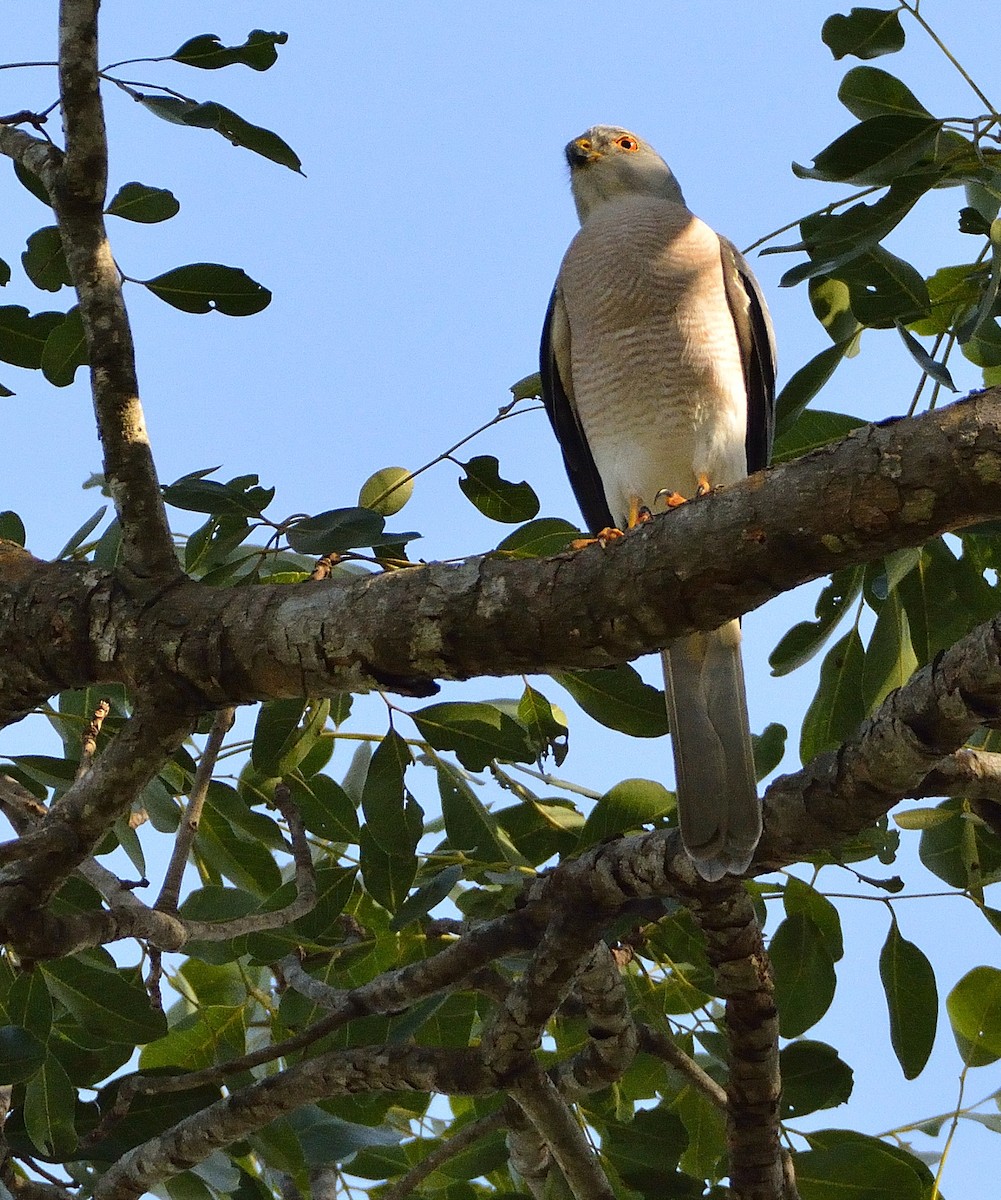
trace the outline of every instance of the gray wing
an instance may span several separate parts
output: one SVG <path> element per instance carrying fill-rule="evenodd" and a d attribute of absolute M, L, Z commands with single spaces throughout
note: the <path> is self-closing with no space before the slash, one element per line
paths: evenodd
<path fill-rule="evenodd" d="M 776 358 L 774 330 L 760 286 L 744 256 L 727 239 L 720 237 L 725 290 L 736 330 L 742 359 L 748 400 L 747 427 L 745 443 L 748 473 L 753 473 L 765 467 L 770 459 L 774 434 L 774 413 Z"/>
<path fill-rule="evenodd" d="M 571 486 L 589 530 L 594 534 L 615 525 L 605 494 L 604 489 L 574 403 L 570 363 L 570 327 L 557 283 L 551 297 L 544 322 L 540 350 L 540 370 L 544 405 L 560 447 Z"/>

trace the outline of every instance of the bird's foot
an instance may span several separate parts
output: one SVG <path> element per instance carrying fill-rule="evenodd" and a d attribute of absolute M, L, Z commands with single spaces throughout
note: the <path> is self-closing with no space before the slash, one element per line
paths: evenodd
<path fill-rule="evenodd" d="M 610 543 L 625 536 L 623 531 L 614 527 L 607 527 L 592 537 L 586 537 L 573 540 L 570 544 L 570 550 L 579 550 L 596 543 L 604 548 Z"/>

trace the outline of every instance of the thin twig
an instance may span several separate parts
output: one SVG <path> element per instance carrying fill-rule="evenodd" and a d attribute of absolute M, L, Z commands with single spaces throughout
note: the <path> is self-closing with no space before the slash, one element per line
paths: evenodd
<path fill-rule="evenodd" d="M 463 1127 L 444 1140 L 424 1158 L 410 1169 L 404 1176 L 381 1193 L 381 1200 L 406 1200 L 430 1174 L 506 1124 L 508 1117 L 504 1107 Z"/>

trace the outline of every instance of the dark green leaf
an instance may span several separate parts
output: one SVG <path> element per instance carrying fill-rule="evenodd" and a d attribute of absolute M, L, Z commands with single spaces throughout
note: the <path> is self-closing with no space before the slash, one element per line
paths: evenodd
<path fill-rule="evenodd" d="M 460 773 L 445 763 L 440 763 L 437 770 L 438 784 L 444 822 L 450 848 L 474 861 L 502 865 L 508 863 L 520 864 L 524 861 L 499 825 L 495 816 L 487 810 Z"/>
<path fill-rule="evenodd" d="M 518 705 L 518 721 L 528 732 L 533 748 L 541 759 L 551 752 L 557 767 L 561 765 L 567 753 L 568 730 L 565 715 L 559 710 L 554 708 L 548 699 L 529 685 L 527 685 Z"/>
<path fill-rule="evenodd" d="M 102 505 L 70 538 L 60 552 L 56 556 L 57 560 L 71 557 L 80 547 L 101 521 L 107 510 L 107 505 Z"/>
<path fill-rule="evenodd" d="M 255 728 L 252 752 L 253 766 L 265 776 L 272 777 L 284 776 L 293 772 L 310 752 L 323 731 L 329 710 L 329 700 L 313 700 L 307 704 L 299 700 L 292 699 L 267 702 L 262 705 Z"/>
<path fill-rule="evenodd" d="M 62 241 L 58 228 L 54 226 L 46 226 L 31 234 L 27 240 L 27 249 L 21 256 L 22 264 L 26 274 L 33 284 L 41 290 L 56 292 L 62 287 L 71 284 L 72 280 L 63 250 Z"/>
<path fill-rule="evenodd" d="M 938 362 L 904 326 L 901 322 L 897 321 L 896 326 L 908 350 L 923 372 L 936 382 L 953 392 L 958 391 L 950 373 L 944 362 Z"/>
<path fill-rule="evenodd" d="M 232 316 L 245 316 L 260 312 L 270 304 L 271 292 L 248 276 L 242 269 L 211 263 L 196 263 L 176 268 L 145 282 L 147 289 L 172 306 L 188 313 L 204 313 L 215 311 Z"/>
<path fill-rule="evenodd" d="M 405 543 L 419 537 L 415 532 L 391 533 L 384 530 L 385 518 L 365 506 L 331 510 L 299 521 L 288 532 L 289 545 L 300 553 L 314 555 L 341 553 L 358 548 Z"/>
<path fill-rule="evenodd" d="M 905 115 L 928 118 L 932 115 L 903 83 L 893 75 L 881 69 L 867 66 L 858 66 L 847 72 L 838 90 L 838 97 L 859 121 L 882 115 Z"/>
<path fill-rule="evenodd" d="M 889 694 L 908 680 L 919 664 L 911 643 L 908 619 L 898 590 L 894 589 L 880 606 L 876 622 L 865 655 L 862 679 L 863 698 L 869 712 L 873 711 Z"/>
<path fill-rule="evenodd" d="M 422 833 L 419 806 L 407 803 L 405 773 L 413 759 L 406 741 L 391 728 L 383 738 L 372 757 L 363 789 L 362 806 L 366 821 L 365 827 L 369 835 L 387 854 L 408 856 L 413 853 Z M 409 823 L 414 817 L 418 818 L 414 824 Z"/>
<path fill-rule="evenodd" d="M 783 1120 L 800 1117 L 819 1110 L 836 1107 L 848 1101 L 853 1089 L 853 1071 L 839 1056 L 835 1049 L 825 1043 L 805 1039 L 792 1042 L 783 1048 L 780 1054 L 780 1071 L 782 1082 L 781 1115 Z"/>
<path fill-rule="evenodd" d="M 822 351 L 792 375 L 781 390 L 776 399 L 776 437 L 781 440 L 787 433 L 791 433 L 797 421 L 810 402 L 826 384 L 845 356 L 847 348 L 855 342 L 855 336 L 848 340 L 836 343 Z M 858 326 L 853 315 L 851 320 Z"/>
<path fill-rule="evenodd" d="M 497 552 L 516 558 L 548 557 L 565 552 L 574 540 L 582 536 L 581 531 L 569 522 L 559 518 L 541 518 L 531 521 L 512 532 L 497 545 Z"/>
<path fill-rule="evenodd" d="M 17 1025 L 2 1025 L 0 1029 L 0 1084 L 5 1085 L 21 1082 L 29 1078 L 41 1066 L 45 1059 L 45 1046 L 34 1035 Z"/>
<path fill-rule="evenodd" d="M 778 766 L 784 754 L 788 733 L 787 729 L 779 723 L 770 723 L 760 735 L 752 734 L 752 745 L 756 779 L 759 783 Z"/>
<path fill-rule="evenodd" d="M 784 676 L 810 660 L 823 645 L 862 591 L 863 568 L 859 566 L 848 566 L 842 571 L 836 571 L 817 598 L 815 611 L 817 620 L 805 620 L 785 633 L 767 660 L 774 676 Z"/>
<path fill-rule="evenodd" d="M 927 314 L 930 308 L 930 298 L 924 278 L 912 265 L 891 254 L 881 246 L 876 246 L 855 257 L 833 273 L 848 284 L 852 310 L 861 323 L 873 328 L 890 328 L 899 321 L 905 323 L 914 321 Z"/>
<path fill-rule="evenodd" d="M 11 269 L 8 263 L 4 260 L 0 258 L 0 286 L 5 286 L 10 282 L 11 276 Z"/>
<path fill-rule="evenodd" d="M 836 14 L 829 16 L 824 23 L 821 33 L 822 40 L 830 49 L 835 59 L 840 59 L 848 55 L 867 60 L 899 51 L 905 43 L 905 34 L 899 18 L 899 9 L 888 10 L 863 7 L 853 7 L 848 15 Z"/>
<path fill-rule="evenodd" d="M 64 320 L 54 327 L 47 337 L 40 363 L 45 378 L 56 387 L 68 386 L 73 382 L 77 368 L 87 365 L 88 354 L 85 334 L 78 307 L 73 307 L 66 315 Z"/>
<path fill-rule="evenodd" d="M 14 162 L 14 172 L 19 182 L 37 199 L 47 206 L 50 206 L 50 198 L 45 185 L 36 174 L 19 162 Z"/>
<path fill-rule="evenodd" d="M 26 1131 L 32 1142 L 45 1157 L 58 1158 L 70 1157 L 77 1146 L 77 1136 L 74 1123 L 76 1092 L 65 1070 L 53 1055 L 47 1055 L 43 1065 L 27 1082 L 24 1095 L 23 1116 Z"/>
<path fill-rule="evenodd" d="M 930 1193 L 926 1184 L 927 1168 L 919 1161 L 902 1150 L 873 1138 L 847 1131 L 831 1130 L 806 1135 L 813 1149 L 792 1154 L 797 1186 L 803 1200 L 842 1200 L 849 1196 L 854 1200 L 925 1200 Z"/>
<path fill-rule="evenodd" d="M 425 707 L 410 714 L 423 738 L 437 750 L 453 750 L 463 766 L 472 771 L 481 771 L 493 760 L 524 762 L 534 762 L 536 754 L 526 729 L 496 705 L 485 702 L 446 702 Z"/>
<path fill-rule="evenodd" d="M 824 1016 L 835 994 L 836 978 L 828 942 L 812 919 L 803 912 L 797 912 L 783 920 L 772 936 L 769 951 L 775 975 L 775 989 L 781 1036 L 788 1038 L 798 1037 Z"/>
<path fill-rule="evenodd" d="M 106 212 L 134 222 L 150 224 L 164 221 L 176 215 L 180 208 L 179 202 L 169 190 L 157 188 L 134 181 L 125 184 L 120 188 L 108 206 Z"/>
<path fill-rule="evenodd" d="M 415 877 L 418 863 L 415 855 L 391 855 L 383 850 L 368 831 L 367 827 L 363 827 L 360 834 L 360 860 L 361 874 L 366 890 L 374 899 L 391 913 L 395 913 L 404 902 Z"/>
<path fill-rule="evenodd" d="M 456 864 L 445 868 L 437 873 L 430 881 L 419 888 L 400 906 L 389 925 L 392 930 L 401 930 L 414 921 L 428 914 L 434 907 L 445 899 L 462 877 L 462 868 Z"/>
<path fill-rule="evenodd" d="M 799 415 L 792 426 L 776 441 L 772 462 L 776 463 L 788 461 L 802 456 L 831 442 L 842 438 L 867 423 L 860 419 L 846 414 L 806 408 Z"/>
<path fill-rule="evenodd" d="M 213 872 L 262 897 L 268 897 L 282 885 L 281 874 L 272 855 L 257 837 L 248 836 L 239 829 L 215 803 L 206 803 L 199 825 L 195 845 L 195 855 L 203 870 L 207 865 Z"/>
<path fill-rule="evenodd" d="M 259 516 L 273 498 L 275 490 L 258 486 L 258 475 L 242 476 L 225 483 L 203 478 L 218 468 L 210 468 L 184 476 L 163 489 L 166 503 L 183 510 L 222 515 Z"/>
<path fill-rule="evenodd" d="M 645 683 L 633 667 L 624 664 L 617 667 L 559 673 L 553 676 L 570 694 L 584 712 L 606 727 L 638 737 L 659 737 L 669 732 L 665 701 L 661 691 Z"/>
<path fill-rule="evenodd" d="M 794 162 L 793 170 L 797 177 L 849 183 L 859 186 L 882 185 L 890 184 L 933 151 L 942 123 L 934 118 L 904 115 L 886 115 L 869 118 L 854 126 L 817 154 L 811 169 Z"/>
<path fill-rule="evenodd" d="M 818 689 L 804 719 L 801 732 L 800 755 L 804 764 L 810 762 L 817 754 L 839 746 L 865 717 L 865 705 L 862 693 L 862 673 L 864 665 L 864 651 L 857 629 L 853 628 L 830 649 L 822 664 Z"/>
<path fill-rule="evenodd" d="M 459 486 L 463 493 L 482 514 L 495 521 L 515 524 L 530 520 L 536 516 L 539 510 L 539 501 L 534 491 L 527 482 L 514 483 L 500 477 L 498 460 L 492 456 L 477 456 L 465 463 L 459 463 L 465 473 L 459 481 Z"/>
<path fill-rule="evenodd" d="M 384 517 L 391 516 L 401 510 L 412 496 L 414 485 L 413 475 L 407 469 L 400 467 L 387 467 L 376 472 L 367 479 L 360 489 L 358 503 L 361 507 L 370 509 Z"/>
<path fill-rule="evenodd" d="M 244 1004 L 226 1005 L 201 1004 L 196 1011 L 189 1014 L 176 1023 L 165 1036 L 146 1046 L 142 1052 L 139 1063 L 141 1070 L 153 1070 L 163 1067 L 177 1067 L 192 1071 L 215 1066 L 246 1052 L 247 1013 Z"/>
<path fill-rule="evenodd" d="M 356 844 L 358 840 L 359 826 L 355 807 L 345 791 L 332 779 L 324 775 L 314 774 L 307 781 L 294 776 L 289 781 L 290 788 L 306 829 L 315 835 L 336 843 Z"/>
<path fill-rule="evenodd" d="M 10 510 L 2 510 L 0 514 L 0 538 L 17 544 L 23 547 L 26 542 L 26 533 L 24 525 L 18 514 Z"/>
<path fill-rule="evenodd" d="M 53 1003 L 44 979 L 38 971 L 20 973 L 14 979 L 6 999 L 6 1016 L 9 1023 L 21 1027 L 44 1044 L 50 1039 L 53 1019 Z"/>
<path fill-rule="evenodd" d="M 170 56 L 174 61 L 202 69 L 217 69 L 238 63 L 246 65 L 257 71 L 266 71 L 277 61 L 277 45 L 285 45 L 289 36 L 283 32 L 269 32 L 256 29 L 251 32 L 243 45 L 232 47 L 223 46 L 218 36 L 213 34 L 204 34 L 189 39 Z"/>
<path fill-rule="evenodd" d="M 977 326 L 961 343 L 962 352 L 967 359 L 981 367 L 1001 367 L 1001 328 L 993 318 Z"/>
<path fill-rule="evenodd" d="M 972 1067 L 988 1065 L 1001 1059 L 1001 970 L 988 966 L 978 966 L 970 971 L 956 984 L 947 997 L 946 1006 L 955 1039 L 964 1063 Z"/>
<path fill-rule="evenodd" d="M 517 852 L 533 865 L 537 865 L 558 854 L 563 855 L 571 853 L 577 844 L 577 838 L 585 819 L 569 802 L 554 800 L 542 801 L 526 801 L 494 811 L 498 824 L 509 837 Z"/>
<path fill-rule="evenodd" d="M 894 918 L 880 954 L 879 967 L 889 1013 L 891 1042 L 906 1079 L 915 1079 L 925 1067 L 933 1047 L 938 1013 L 938 993 L 932 965 L 920 948 L 902 937 Z"/>
<path fill-rule="evenodd" d="M 961 890 L 981 886 L 983 882 L 1001 877 L 1001 847 L 997 837 L 966 812 L 964 802 L 959 799 L 946 799 L 935 811 L 950 814 L 950 819 L 928 826 L 922 831 L 919 846 L 920 859 L 928 869 L 951 886 Z"/>
<path fill-rule="evenodd" d="M 84 1028 L 97 1033 L 113 1042 L 130 1042 L 135 1045 L 144 1044 L 163 1035 L 167 1026 L 163 1013 L 151 1006 L 150 999 L 135 974 L 99 968 L 78 955 L 44 963 L 39 966 L 51 994 L 62 1003 Z"/>
<path fill-rule="evenodd" d="M 196 103 L 166 96 L 142 95 L 138 99 L 149 111 L 171 123 L 215 130 L 235 146 L 241 146 L 301 174 L 301 161 L 288 144 L 272 131 L 251 124 L 231 110 L 214 102 Z"/>
<path fill-rule="evenodd" d="M 919 665 L 925 665 L 940 651 L 952 645 L 982 621 L 993 615 L 996 610 L 996 600 L 982 573 L 964 556 L 958 559 L 942 539 L 933 539 L 922 548 L 919 562 L 896 585 L 907 616 L 911 642 Z"/>
<path fill-rule="evenodd" d="M 602 1143 L 602 1153 L 627 1185 L 640 1190 L 644 1196 L 657 1195 L 669 1197 L 677 1194 L 672 1176 L 689 1139 L 681 1119 L 662 1104 L 658 1108 L 641 1110 L 630 1123 L 614 1123 L 609 1125 Z"/>
<path fill-rule="evenodd" d="M 840 961 L 844 953 L 843 939 L 840 916 L 835 905 L 812 886 L 791 875 L 787 881 L 783 898 L 786 915 L 791 916 L 799 912 L 808 916 L 822 936 L 832 961 Z"/>
<path fill-rule="evenodd" d="M 615 785 L 601 797 L 588 817 L 580 834 L 579 850 L 624 833 L 640 829 L 646 823 L 657 820 L 676 810 L 675 795 L 658 782 L 644 779 L 628 779 Z"/>
<path fill-rule="evenodd" d="M 46 312 L 30 315 L 25 307 L 18 306 L 0 306 L 0 360 L 29 369 L 37 369 L 41 367 L 43 353 L 47 339 L 52 330 L 65 321 L 65 314 L 56 312 Z"/>

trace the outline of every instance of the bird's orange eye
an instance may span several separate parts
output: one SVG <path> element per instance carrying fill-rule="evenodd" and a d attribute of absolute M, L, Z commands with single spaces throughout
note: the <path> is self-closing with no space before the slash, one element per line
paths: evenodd
<path fill-rule="evenodd" d="M 637 140 L 631 136 L 627 135 L 623 135 L 615 139 L 615 144 L 625 151 L 637 151 L 639 147 Z"/>

